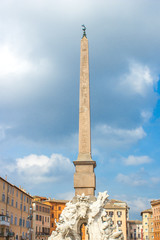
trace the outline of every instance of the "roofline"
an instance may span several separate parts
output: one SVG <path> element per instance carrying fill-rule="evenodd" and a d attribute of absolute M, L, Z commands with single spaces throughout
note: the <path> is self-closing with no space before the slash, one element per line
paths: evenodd
<path fill-rule="evenodd" d="M 153 200 L 149 203 L 152 203 L 150 204 L 154 206 L 155 205 L 160 204 L 160 199 L 156 199 L 158 200 Z"/>
<path fill-rule="evenodd" d="M 11 186 L 17 189 L 28 196 L 33 199 L 33 197 L 29 194 L 25 192 L 16 186 L 12 184 L 0 176 L 1 181 L 2 180 Z"/>
<path fill-rule="evenodd" d="M 49 200 L 42 201 L 44 202 L 55 203 L 68 203 L 70 201 L 68 200 L 60 200 L 53 199 Z"/>

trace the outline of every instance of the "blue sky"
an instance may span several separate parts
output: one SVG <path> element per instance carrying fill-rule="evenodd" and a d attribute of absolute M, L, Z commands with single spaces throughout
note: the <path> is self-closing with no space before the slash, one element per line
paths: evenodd
<path fill-rule="evenodd" d="M 43 1 L 39 0 L 25 1 L 2 0 L 0 11 L 0 124 L 0 176 L 4 178 L 6 174 L 9 181 L 17 186 L 21 185 L 29 194 L 68 199 L 74 195 L 73 182 L 74 167 L 72 161 L 76 160 L 78 155 L 78 126 L 79 92 L 80 44 L 82 34 L 81 25 L 85 24 L 87 28 L 87 35 L 89 42 L 91 114 L 92 157 L 97 163 L 96 171 L 97 187 L 96 193 L 107 190 L 110 197 L 126 201 L 130 207 L 130 215 L 131 219 L 139 218 L 142 210 L 150 207 L 150 200 L 159 198 L 160 170 L 159 158 L 160 154 L 159 140 L 160 132 L 160 102 L 159 98 L 160 88 L 160 50 L 159 46 L 160 38 L 159 28 L 160 18 L 159 12 L 160 2 L 155 0 L 118 0 L 98 0 L 75 0 Z"/>

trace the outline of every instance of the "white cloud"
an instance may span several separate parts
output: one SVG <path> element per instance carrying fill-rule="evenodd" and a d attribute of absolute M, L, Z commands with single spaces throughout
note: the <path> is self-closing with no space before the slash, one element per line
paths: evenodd
<path fill-rule="evenodd" d="M 126 200 L 127 203 L 131 210 L 131 212 L 135 214 L 137 213 L 141 214 L 140 213 L 143 211 L 147 209 L 151 208 L 150 203 L 150 199 L 142 197 L 133 197 L 132 199 Z"/>
<path fill-rule="evenodd" d="M 8 46 L 8 45 L 4 45 L 0 47 L 0 67 L 1 65 L 0 71 L 0 75 L 3 76 L 10 74 L 20 74 L 28 72 L 32 66 L 28 61 L 17 56 L 11 51 L 11 47 Z"/>
<path fill-rule="evenodd" d="M 71 173 L 73 170 L 73 165 L 69 159 L 59 154 L 52 154 L 50 158 L 44 155 L 39 156 L 37 155 L 32 154 L 23 158 L 18 158 L 16 161 L 16 166 L 12 168 L 18 172 L 19 176 L 26 178 L 34 184 L 37 184 L 45 182 L 53 182 L 58 180 L 65 174 Z"/>
<path fill-rule="evenodd" d="M 146 122 L 152 117 L 152 113 L 148 111 L 142 111 L 141 113 L 142 119 L 143 117 L 144 122 Z"/>
<path fill-rule="evenodd" d="M 96 142 L 95 145 L 99 144 L 99 145 L 112 148 L 123 147 L 133 144 L 142 139 L 147 135 L 142 127 L 139 127 L 134 129 L 130 129 L 114 128 L 106 124 L 102 124 L 104 125 L 97 125 L 93 131 L 94 141 Z"/>
<path fill-rule="evenodd" d="M 143 65 L 135 62 L 131 62 L 129 68 L 129 73 L 124 75 L 122 78 L 121 82 L 121 86 L 126 87 L 127 87 L 127 92 L 132 93 L 136 93 L 140 95 L 145 96 L 148 89 L 152 89 L 154 83 L 154 79 L 148 66 Z"/>
<path fill-rule="evenodd" d="M 115 195 L 114 198 L 117 199 L 121 200 L 125 202 L 126 202 L 130 209 L 129 212 L 133 216 L 137 218 L 135 219 L 140 218 L 140 213 L 144 210 L 151 208 L 150 201 L 152 200 L 146 197 L 136 196 L 132 195 L 132 196 L 130 195 L 122 194 L 120 195 Z"/>
<path fill-rule="evenodd" d="M 137 173 L 135 174 L 126 175 L 119 173 L 116 178 L 116 180 L 120 183 L 125 184 L 131 186 L 142 186 L 147 184 L 147 180 L 143 179 L 141 175 L 141 174 L 138 173 L 137 175 Z"/>
<path fill-rule="evenodd" d="M 131 155 L 129 156 L 127 157 L 129 158 L 123 158 L 123 160 L 122 160 L 125 165 L 139 165 L 149 163 L 153 162 L 152 161 L 152 159 L 150 157 L 146 156 L 137 156 Z"/>
<path fill-rule="evenodd" d="M 131 207 L 133 212 L 140 212 L 149 208 L 150 206 L 150 200 L 146 198 L 138 197 L 138 198 L 128 201 L 129 206 Z"/>

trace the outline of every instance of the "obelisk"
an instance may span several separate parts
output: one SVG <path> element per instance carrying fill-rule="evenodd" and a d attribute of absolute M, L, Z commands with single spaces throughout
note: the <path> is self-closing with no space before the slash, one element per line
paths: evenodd
<path fill-rule="evenodd" d="M 84 25 L 82 25 L 83 27 L 83 36 L 81 40 L 80 64 L 80 84 L 79 107 L 79 150 L 78 159 L 74 162 L 75 168 L 74 181 L 75 195 L 80 195 L 83 193 L 86 195 L 94 195 L 95 189 L 96 188 L 94 168 L 96 167 L 96 162 L 92 160 L 91 153 L 91 138 L 90 115 L 90 98 L 89 75 L 89 61 L 88 44 L 88 40 L 86 36 L 86 29 Z"/>

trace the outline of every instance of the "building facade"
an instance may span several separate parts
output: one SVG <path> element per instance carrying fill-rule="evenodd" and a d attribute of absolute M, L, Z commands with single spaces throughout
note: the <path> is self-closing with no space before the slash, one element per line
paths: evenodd
<path fill-rule="evenodd" d="M 116 228 L 117 224 L 120 231 L 121 229 L 124 235 L 124 240 L 127 240 L 127 221 L 129 217 L 129 208 L 125 202 L 120 201 L 112 199 L 112 200 L 109 201 L 105 206 L 106 211 L 108 216 L 110 216 L 112 220 L 112 226 Z"/>
<path fill-rule="evenodd" d="M 56 230 L 56 224 L 57 223 L 54 223 L 59 221 L 59 218 L 62 212 L 65 207 L 67 202 L 69 201 L 65 200 L 62 200 L 50 199 L 43 202 L 43 203 L 49 206 L 50 206 L 50 234 L 53 233 L 51 232 Z"/>
<path fill-rule="evenodd" d="M 151 201 L 151 203 L 153 214 L 153 218 L 154 234 L 154 240 L 159 240 L 160 238 L 160 198 L 159 200 L 155 200 Z"/>
<path fill-rule="evenodd" d="M 1 239 L 8 237 L 9 239 L 13 239 L 20 240 L 29 238 L 29 230 L 31 230 L 31 221 L 29 218 L 30 213 L 30 209 L 32 202 L 32 197 L 21 188 L 19 188 L 13 185 L 6 180 L 0 177 L 0 231 Z"/>
<path fill-rule="evenodd" d="M 50 235 L 50 206 L 48 206 L 42 202 L 33 200 L 32 204 L 33 214 L 33 232 L 32 234 L 33 238 L 31 239 L 36 240 L 47 240 Z"/>
<path fill-rule="evenodd" d="M 145 210 L 141 212 L 142 220 L 143 233 L 142 240 L 150 240 L 154 239 L 154 230 L 153 215 L 152 209 L 148 209 L 146 210 Z"/>
<path fill-rule="evenodd" d="M 128 236 L 128 240 L 142 240 L 142 235 L 143 231 L 142 226 L 142 221 L 136 220 L 128 220 L 127 222 Z"/>

